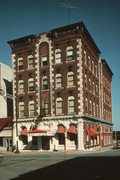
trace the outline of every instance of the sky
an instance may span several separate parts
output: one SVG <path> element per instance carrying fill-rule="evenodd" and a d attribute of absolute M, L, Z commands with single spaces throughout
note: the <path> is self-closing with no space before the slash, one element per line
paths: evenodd
<path fill-rule="evenodd" d="M 11 50 L 7 42 L 18 38 L 33 34 L 37 34 L 49 31 L 49 30 L 70 24 L 78 22 L 83 21 L 94 40 L 101 52 L 101 57 L 106 60 L 110 67 L 113 73 L 112 85 L 112 89 L 113 123 L 114 124 L 113 129 L 120 131 L 120 95 L 119 97 L 120 91 L 120 0 L 0 0 L 0 61 L 5 63 L 11 66 L 12 65 L 11 54 Z M 70 9 L 69 14 L 69 23 L 68 20 L 68 9 L 60 7 L 60 3 L 69 3 L 74 6 L 79 8 L 75 9 Z"/>

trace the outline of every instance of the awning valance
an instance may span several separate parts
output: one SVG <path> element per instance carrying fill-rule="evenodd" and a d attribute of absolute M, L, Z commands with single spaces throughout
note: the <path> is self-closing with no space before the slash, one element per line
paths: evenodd
<path fill-rule="evenodd" d="M 23 128 L 20 134 L 20 135 L 24 135 L 27 136 L 28 135 L 27 131 L 26 127 L 24 130 Z"/>
<path fill-rule="evenodd" d="M 93 128 L 88 128 L 86 129 L 87 131 L 88 136 L 95 136 L 101 134 Z"/>
<path fill-rule="evenodd" d="M 36 129 L 32 129 L 28 132 L 32 133 L 36 133 L 39 132 L 37 133 L 43 132 L 47 132 L 47 130 Z"/>
<path fill-rule="evenodd" d="M 77 129 L 75 125 L 70 125 L 69 130 L 68 128 L 68 133 L 72 133 L 77 134 Z"/>
<path fill-rule="evenodd" d="M 61 125 L 58 127 L 58 129 L 56 133 L 61 134 L 61 133 L 65 133 L 65 127 Z"/>

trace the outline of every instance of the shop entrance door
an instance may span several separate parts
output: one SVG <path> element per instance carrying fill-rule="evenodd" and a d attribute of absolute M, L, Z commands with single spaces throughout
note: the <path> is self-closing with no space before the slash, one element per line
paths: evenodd
<path fill-rule="evenodd" d="M 50 150 L 50 137 L 44 136 L 42 136 L 42 150 Z"/>

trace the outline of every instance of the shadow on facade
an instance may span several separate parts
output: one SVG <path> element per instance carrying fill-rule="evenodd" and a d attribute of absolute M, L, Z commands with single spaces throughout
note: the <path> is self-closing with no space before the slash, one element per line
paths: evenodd
<path fill-rule="evenodd" d="M 120 179 L 119 167 L 120 165 L 120 157 L 80 157 L 73 159 L 61 162 L 61 163 L 56 164 L 40 169 L 21 175 L 17 178 L 11 180 L 23 180 L 30 179 L 28 180 L 38 179 L 51 180 L 49 179 L 58 180 L 80 180 L 78 179 L 87 180 L 92 180 L 97 179 L 104 180 L 113 179 L 111 180 Z"/>

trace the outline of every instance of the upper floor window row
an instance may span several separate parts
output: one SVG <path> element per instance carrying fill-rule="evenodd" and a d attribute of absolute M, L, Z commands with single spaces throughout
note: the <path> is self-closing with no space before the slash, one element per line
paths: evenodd
<path fill-rule="evenodd" d="M 27 58 L 27 68 L 30 69 L 34 68 L 34 57 L 31 55 L 30 54 Z M 24 70 L 25 66 L 24 68 L 24 59 L 21 57 L 19 57 L 18 60 L 18 70 Z"/>
<path fill-rule="evenodd" d="M 18 93 L 24 93 L 25 91 L 25 82 L 23 80 L 19 80 L 18 83 Z M 33 78 L 29 78 L 28 81 L 28 89 L 29 93 L 30 91 L 34 91 L 35 89 L 35 83 Z"/>
<path fill-rule="evenodd" d="M 68 46 L 66 49 L 66 60 L 69 61 L 74 60 L 74 54 L 73 47 L 72 46 Z M 55 52 L 55 63 L 59 64 L 60 63 L 62 62 L 62 53 L 61 49 L 56 49 Z"/>

